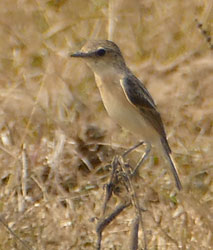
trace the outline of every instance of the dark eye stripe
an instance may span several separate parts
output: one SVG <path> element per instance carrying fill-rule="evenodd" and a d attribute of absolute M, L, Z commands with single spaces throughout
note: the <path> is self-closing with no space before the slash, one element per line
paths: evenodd
<path fill-rule="evenodd" d="M 96 53 L 98 56 L 104 56 L 106 52 L 106 50 L 101 48 L 102 49 L 98 49 Z"/>

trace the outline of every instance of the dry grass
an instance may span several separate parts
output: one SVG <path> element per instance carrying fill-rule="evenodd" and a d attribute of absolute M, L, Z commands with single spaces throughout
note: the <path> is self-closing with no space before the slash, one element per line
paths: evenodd
<path fill-rule="evenodd" d="M 178 165 L 184 191 L 176 195 L 173 179 L 167 174 L 155 151 L 148 163 L 142 168 L 136 184 L 140 187 L 137 194 L 140 199 L 141 206 L 147 210 L 143 214 L 149 249 L 212 249 L 213 241 L 213 153 L 213 60 L 212 53 L 204 37 L 196 26 L 195 18 L 202 22 L 206 31 L 213 31 L 213 4 L 211 0 L 205 1 L 168 1 L 89 0 L 56 1 L 9 0 L 0 2 L 0 122 L 0 196 L 1 218 L 19 238 L 26 242 L 30 249 L 48 250 L 63 249 L 95 249 L 96 239 L 95 229 L 97 222 L 90 219 L 101 216 L 104 191 L 103 184 L 107 182 L 110 171 L 102 167 L 110 162 L 114 155 L 123 152 L 118 146 L 127 148 L 137 142 L 127 131 L 123 131 L 109 119 L 104 109 L 91 71 L 80 61 L 68 57 L 69 53 L 79 48 L 88 38 L 112 38 L 121 48 L 129 66 L 136 75 L 143 80 L 153 96 L 163 117 L 171 146 Z M 129 207 L 105 229 L 103 236 L 103 249 L 128 249 L 128 240 L 134 208 Z M 1 223 L 0 228 L 0 249 L 28 249 Z M 116 195 L 110 203 L 109 211 L 118 204 L 119 200 Z M 140 230 L 140 250 L 143 246 L 142 234 Z M 131 162 L 140 154 L 136 153 L 130 158 Z"/>

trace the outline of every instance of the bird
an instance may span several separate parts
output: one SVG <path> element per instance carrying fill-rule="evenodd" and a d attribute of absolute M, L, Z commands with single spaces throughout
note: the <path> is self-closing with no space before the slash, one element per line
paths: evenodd
<path fill-rule="evenodd" d="M 170 166 L 178 190 L 182 190 L 182 185 L 172 156 L 172 152 L 168 142 L 165 130 L 161 116 L 151 95 L 145 86 L 132 72 L 127 65 L 119 47 L 112 41 L 107 40 L 89 40 L 80 50 L 69 55 L 72 57 L 77 58 L 82 58 L 94 73 L 96 83 L 106 110 L 111 118 L 121 126 L 125 128 L 145 141 L 145 142 L 160 148 Z"/>

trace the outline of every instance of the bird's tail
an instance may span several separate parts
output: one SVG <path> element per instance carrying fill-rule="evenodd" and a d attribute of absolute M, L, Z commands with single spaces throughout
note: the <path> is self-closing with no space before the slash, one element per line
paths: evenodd
<path fill-rule="evenodd" d="M 168 159 L 171 169 L 173 175 L 176 183 L 176 185 L 179 191 L 180 190 L 182 189 L 182 185 L 177 172 L 174 161 L 173 160 L 171 153 L 171 150 L 168 143 L 166 138 L 162 137 L 161 140 L 162 145 L 167 159 Z"/>

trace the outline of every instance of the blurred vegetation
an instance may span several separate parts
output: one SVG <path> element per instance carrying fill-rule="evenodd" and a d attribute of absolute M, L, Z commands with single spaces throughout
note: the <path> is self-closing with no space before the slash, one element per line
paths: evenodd
<path fill-rule="evenodd" d="M 81 61 L 69 58 L 69 54 L 77 50 L 89 39 L 111 39 L 119 45 L 131 69 L 145 84 L 153 96 L 162 115 L 184 188 L 183 192 L 177 194 L 172 178 L 167 172 L 155 149 L 147 164 L 142 167 L 137 183 L 140 187 L 139 199 L 142 205 L 146 210 L 143 214 L 147 237 L 148 249 L 212 249 L 213 241 L 213 153 L 213 59 L 211 50 L 204 33 L 200 32 L 196 19 L 200 22 L 210 38 L 213 30 L 213 1 L 192 1 L 166 0 L 150 1 L 106 0 L 53 0 L 47 1 L 35 0 L 9 0 L 0 2 L 0 160 L 0 219 L 31 249 L 47 250 L 62 249 L 95 249 L 96 241 L 95 229 L 97 221 L 90 220 L 101 216 L 104 192 L 103 186 L 106 182 L 110 172 L 106 166 L 115 155 L 137 142 L 136 138 L 113 123 L 104 110 L 92 73 Z M 130 226 L 132 218 L 133 208 L 129 208 L 106 228 L 103 235 L 103 249 L 127 249 Z M 0 249 L 28 249 L 1 222 L 0 229 Z M 113 209 L 120 200 L 115 196 L 109 209 Z M 136 151 L 129 160 L 134 163 L 140 154 Z M 140 233 L 139 247 L 143 248 L 143 241 Z"/>

